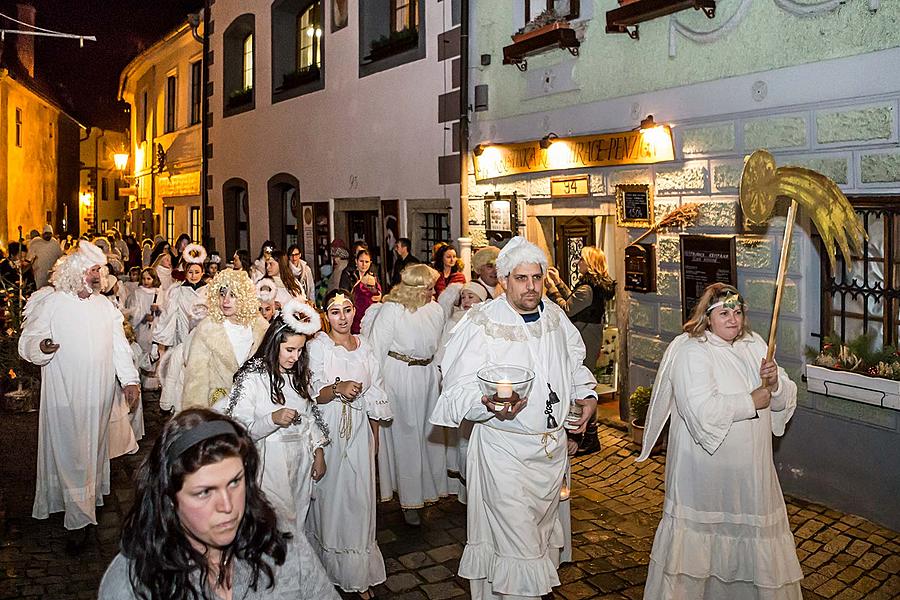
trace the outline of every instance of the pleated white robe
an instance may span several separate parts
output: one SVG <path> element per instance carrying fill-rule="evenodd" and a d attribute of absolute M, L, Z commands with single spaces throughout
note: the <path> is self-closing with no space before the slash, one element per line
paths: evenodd
<path fill-rule="evenodd" d="M 466 419 L 474 422 L 466 455 L 467 509 L 467 543 L 460 562 L 459 575 L 471 580 L 472 599 L 503 598 L 538 598 L 560 584 L 557 569 L 567 533 L 560 516 L 560 490 L 567 471 L 566 434 L 562 428 L 572 400 L 596 396 L 594 376 L 582 365 L 585 349 L 579 333 L 558 306 L 545 300 L 540 319 L 527 325 L 503 297 L 471 307 L 451 335 L 442 357 L 443 390 L 430 422 L 449 427 L 458 426 Z M 535 377 L 526 406 L 512 421 L 498 421 L 481 403 L 482 394 L 475 374 L 488 365 L 519 365 L 535 371 Z M 547 427 L 548 381 L 561 401 L 551 406 L 558 427 Z"/>
<path fill-rule="evenodd" d="M 394 420 L 379 429 L 380 443 L 378 456 L 379 490 L 381 501 L 388 501 L 398 492 L 400 504 L 405 509 L 415 509 L 448 495 L 445 430 L 427 421 L 438 399 L 440 376 L 435 362 L 425 366 L 411 366 L 387 355 L 390 350 L 416 359 L 431 359 L 438 349 L 445 316 L 440 305 L 432 301 L 413 312 L 393 301 L 382 304 L 372 326 L 369 340 L 382 366 L 382 375 Z"/>
<path fill-rule="evenodd" d="M 655 535 L 644 598 L 655 600 L 675 598 L 792 600 L 801 598 L 800 581 L 803 577 L 773 460 L 771 435 L 782 435 L 796 407 L 797 387 L 779 367 L 779 387 L 768 408 L 756 411 L 749 393 L 760 386 L 759 368 L 768 345 L 755 333 L 731 344 L 709 332 L 702 338 L 679 337 L 677 352 L 662 360 L 671 362 L 671 384 L 657 380 L 655 387 L 671 385 L 674 401 L 670 427 L 665 476 L 666 493 L 663 516 Z"/>
<path fill-rule="evenodd" d="M 158 357 L 157 353 L 153 346 L 153 329 L 155 320 L 160 317 L 155 316 L 153 321 L 148 322 L 144 320 L 145 316 L 150 313 L 152 304 L 161 305 L 166 293 L 160 288 L 150 288 L 139 286 L 134 291 L 127 299 L 125 305 L 125 311 L 129 316 L 135 334 L 136 342 L 141 347 L 141 355 L 138 362 L 146 373 L 141 374 L 142 388 L 154 390 L 159 388 L 159 380 L 157 375 Z"/>
<path fill-rule="evenodd" d="M 343 381 L 358 381 L 364 390 L 350 403 L 335 400 L 318 406 L 331 434 L 331 443 L 324 449 L 327 468 L 325 476 L 316 484 L 307 525 L 307 532 L 332 581 L 346 592 L 362 592 L 385 581 L 386 575 L 383 557 L 376 541 L 375 440 L 368 419 L 388 421 L 392 418 L 382 379 L 380 364 L 368 343 L 358 337 L 359 345 L 354 352 L 335 344 L 326 333 L 320 332 L 307 346 L 311 379 L 311 396 L 315 398 L 339 378 Z"/>
<path fill-rule="evenodd" d="M 68 529 L 77 529 L 96 523 L 95 507 L 103 505 L 103 495 L 109 494 L 109 423 L 117 380 L 124 386 L 139 383 L 139 377 L 132 361 L 132 353 L 122 327 L 123 316 L 106 297 L 96 294 L 81 300 L 75 295 L 46 288 L 47 293 L 34 293 L 25 308 L 25 322 L 18 346 L 19 353 L 26 360 L 42 367 L 36 490 L 32 517 L 42 519 L 54 512 L 65 511 L 64 526 Z M 41 340 L 50 338 L 61 347 L 53 354 L 44 354 L 39 347 Z"/>
<path fill-rule="evenodd" d="M 161 315 L 153 322 L 152 342 L 166 346 L 167 350 L 160 360 L 158 370 L 161 386 L 159 405 L 164 410 L 174 409 L 178 413 L 181 409 L 181 395 L 184 385 L 185 351 L 189 334 L 199 322 L 207 316 L 207 286 L 203 285 L 196 290 L 182 282 L 169 288 L 165 294 L 164 306 Z"/>

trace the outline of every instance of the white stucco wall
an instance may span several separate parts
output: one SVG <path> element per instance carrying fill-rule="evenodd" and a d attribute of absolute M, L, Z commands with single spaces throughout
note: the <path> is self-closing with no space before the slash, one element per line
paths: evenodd
<path fill-rule="evenodd" d="M 281 172 L 291 174 L 299 180 L 300 202 L 323 202 L 338 198 L 425 199 L 449 198 L 457 206 L 458 186 L 443 186 L 438 184 L 438 157 L 452 152 L 449 125 L 438 123 L 438 96 L 450 90 L 450 60 L 437 61 L 437 35 L 451 28 L 450 3 L 425 2 L 426 57 L 422 59 L 360 78 L 359 72 L 359 31 L 358 4 L 351 1 L 348 26 L 333 34 L 331 28 L 330 2 L 325 2 L 324 53 L 324 89 L 272 104 L 271 47 L 271 1 L 218 0 L 213 6 L 214 32 L 210 42 L 214 57 L 210 75 L 214 90 L 209 107 L 214 116 L 209 138 L 214 150 L 208 167 L 213 181 L 209 199 L 215 215 L 210 230 L 220 246 L 225 235 L 222 214 L 222 184 L 234 176 L 248 181 L 251 208 L 250 225 L 250 253 L 268 237 L 268 179 Z M 223 118 L 223 34 L 234 19 L 247 12 L 255 13 L 255 109 Z M 458 235 L 458 218 L 452 215 L 453 235 Z"/>

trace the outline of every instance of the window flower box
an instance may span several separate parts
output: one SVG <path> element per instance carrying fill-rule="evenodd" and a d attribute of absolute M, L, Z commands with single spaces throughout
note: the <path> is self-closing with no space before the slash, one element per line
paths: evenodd
<path fill-rule="evenodd" d="M 314 65 L 303 69 L 284 74 L 280 89 L 283 90 L 293 89 L 302 85 L 315 82 L 319 80 L 321 76 L 321 69 Z"/>
<path fill-rule="evenodd" d="M 371 62 L 379 60 L 417 47 L 419 39 L 417 29 L 407 29 L 397 32 L 393 32 L 388 36 L 383 36 L 372 41 L 370 45 L 370 52 L 366 59 Z"/>
<path fill-rule="evenodd" d="M 829 396 L 842 398 L 871 405 L 900 410 L 900 381 L 867 375 L 851 371 L 841 370 L 808 364 L 806 368 L 807 386 L 809 391 Z"/>
<path fill-rule="evenodd" d="M 229 96 L 227 102 L 227 106 L 229 109 L 243 106 L 250 103 L 253 98 L 253 88 L 249 87 L 241 90 L 234 90 Z"/>
<path fill-rule="evenodd" d="M 511 36 L 513 43 L 519 43 L 538 36 L 560 29 L 572 29 L 568 21 L 557 21 L 523 33 L 518 33 Z"/>

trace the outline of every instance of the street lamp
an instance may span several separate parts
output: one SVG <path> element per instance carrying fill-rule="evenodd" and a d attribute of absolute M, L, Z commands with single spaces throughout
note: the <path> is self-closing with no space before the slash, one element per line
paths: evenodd
<path fill-rule="evenodd" d="M 125 152 L 121 152 L 119 153 L 115 153 L 113 157 L 116 169 L 124 174 L 125 169 L 127 168 L 128 158 L 129 160 L 129 154 Z"/>

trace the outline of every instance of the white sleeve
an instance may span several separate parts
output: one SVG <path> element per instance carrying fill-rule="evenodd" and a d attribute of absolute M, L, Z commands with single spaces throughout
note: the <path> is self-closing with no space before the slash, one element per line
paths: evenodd
<path fill-rule="evenodd" d="M 494 416 L 481 402 L 482 393 L 478 384 L 476 374 L 487 352 L 483 333 L 478 325 L 470 322 L 467 314 L 453 331 L 445 347 L 440 366 L 443 377 L 443 385 L 442 392 L 429 419 L 432 424 L 449 427 L 458 427 L 464 419 L 481 422 L 488 420 Z"/>
<path fill-rule="evenodd" d="M 326 380 L 324 363 L 327 350 L 326 346 L 327 342 L 320 339 L 319 336 L 328 335 L 324 333 L 319 333 L 316 337 L 307 344 L 308 360 L 308 369 L 310 374 L 309 393 L 314 402 L 320 394 L 322 389 L 334 383 Z"/>
<path fill-rule="evenodd" d="M 371 384 L 365 394 L 367 415 L 370 419 L 377 420 L 393 420 L 393 413 L 390 402 L 385 391 L 386 390 L 381 371 L 381 363 L 370 349 L 367 353 L 366 360 L 371 378 Z"/>
<path fill-rule="evenodd" d="M 375 321 L 372 326 L 369 338 L 369 342 L 377 359 L 383 363 L 393 343 L 394 328 L 397 317 L 398 310 L 402 310 L 399 305 L 393 302 L 388 302 L 383 304 L 380 308 Z"/>
<path fill-rule="evenodd" d="M 173 346 L 176 342 L 177 324 L 177 313 L 180 309 L 180 304 L 177 300 L 178 294 L 172 294 L 176 287 L 172 286 L 166 294 L 159 294 L 166 299 L 159 303 L 163 305 L 161 315 L 155 319 L 152 325 L 153 334 L 152 339 L 153 342 L 169 347 Z"/>
<path fill-rule="evenodd" d="M 113 321 L 113 363 L 117 377 L 122 387 L 140 384 L 140 376 L 134 364 L 134 355 L 131 346 L 126 337 L 124 332 L 123 325 L 124 318 L 121 312 L 109 303 L 111 318 Z"/>
<path fill-rule="evenodd" d="M 676 409 L 684 421 L 691 435 L 710 455 L 714 454 L 730 430 L 733 422 L 750 419 L 757 416 L 753 401 L 749 392 L 725 393 L 719 390 L 713 374 L 714 368 L 705 349 L 693 345 L 684 347 L 674 361 L 672 376 Z"/>
<path fill-rule="evenodd" d="M 583 340 L 580 333 L 567 317 L 560 315 L 561 323 L 565 330 L 568 354 L 573 371 L 571 377 L 572 387 L 570 391 L 572 399 L 581 399 L 590 397 L 597 398 L 596 388 L 597 384 L 596 379 L 590 369 L 583 364 L 586 351 Z"/>
<path fill-rule="evenodd" d="M 279 429 L 272 419 L 272 414 L 280 408 L 271 402 L 271 393 L 266 374 L 254 374 L 244 379 L 240 389 L 235 389 L 215 403 L 213 409 L 224 414 L 228 414 L 245 426 L 254 442 L 270 435 Z"/>
<path fill-rule="evenodd" d="M 56 353 L 46 354 L 40 350 L 40 341 L 51 337 L 51 322 L 53 309 L 44 302 L 49 294 L 38 291 L 31 296 L 26 304 L 24 312 L 25 319 L 22 331 L 18 341 L 18 352 L 23 359 L 39 367 L 46 366 L 53 358 Z M 46 290 L 53 290 L 49 286 Z"/>

